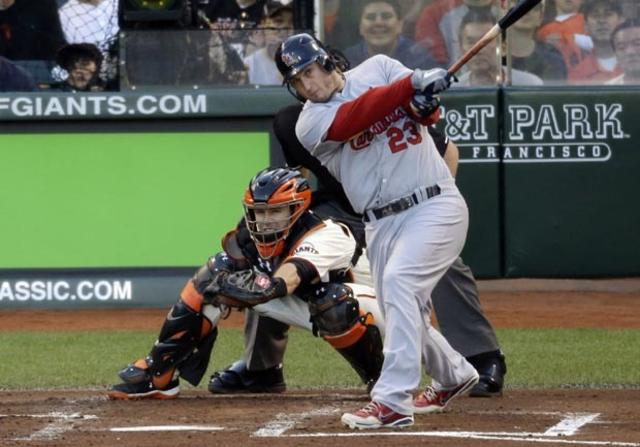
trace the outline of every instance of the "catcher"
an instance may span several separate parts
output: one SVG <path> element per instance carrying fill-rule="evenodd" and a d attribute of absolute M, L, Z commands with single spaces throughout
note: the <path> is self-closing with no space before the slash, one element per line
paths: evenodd
<path fill-rule="evenodd" d="M 223 251 L 210 258 L 185 285 L 176 304 L 172 307 L 149 354 L 118 372 L 123 382 L 114 386 L 107 392 L 112 399 L 173 398 L 178 397 L 180 377 L 197 387 L 206 370 L 218 331 L 217 324 L 230 310 L 252 308 L 261 315 L 311 331 L 329 343 L 350 363 L 365 384 L 370 388 L 380 375 L 383 358 L 382 348 L 383 322 L 372 288 L 353 282 L 358 272 L 356 265 L 361 251 L 347 225 L 333 219 L 321 219 L 311 211 L 311 187 L 299 171 L 287 168 L 261 170 L 251 181 L 243 199 L 245 220 L 223 238 Z M 368 267 L 363 267 L 362 274 L 366 274 Z"/>

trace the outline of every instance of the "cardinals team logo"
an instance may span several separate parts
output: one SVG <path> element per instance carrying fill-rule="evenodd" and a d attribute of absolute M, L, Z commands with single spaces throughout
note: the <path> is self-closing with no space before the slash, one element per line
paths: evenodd
<path fill-rule="evenodd" d="M 297 63 L 301 61 L 301 60 L 300 56 L 294 53 L 290 52 L 286 52 L 282 54 L 281 58 L 284 63 L 289 67 L 291 67 Z"/>

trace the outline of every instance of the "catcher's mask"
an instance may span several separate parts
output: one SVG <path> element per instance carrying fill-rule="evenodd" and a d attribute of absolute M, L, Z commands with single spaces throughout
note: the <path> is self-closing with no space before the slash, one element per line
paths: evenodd
<path fill-rule="evenodd" d="M 329 53 L 319 41 L 309 34 L 301 33 L 289 37 L 282 42 L 278 48 L 274 57 L 277 67 L 283 78 L 283 83 L 292 95 L 302 102 L 307 101 L 291 85 L 291 80 L 298 74 L 313 63 L 318 63 L 325 71 L 330 72 L 336 68 L 336 63 Z"/>
<path fill-rule="evenodd" d="M 309 206 L 311 201 L 311 191 L 309 183 L 298 170 L 283 168 L 266 169 L 258 173 L 251 181 L 243 199 L 245 214 L 245 223 L 261 257 L 267 259 L 280 255 L 284 248 L 286 239 L 292 226 Z"/>

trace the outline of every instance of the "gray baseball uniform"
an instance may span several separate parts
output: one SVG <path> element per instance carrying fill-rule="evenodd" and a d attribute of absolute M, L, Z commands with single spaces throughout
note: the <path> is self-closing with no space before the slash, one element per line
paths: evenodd
<path fill-rule="evenodd" d="M 385 320 L 384 361 L 381 375 L 372 391 L 372 399 L 402 414 L 413 414 L 412 391 L 418 388 L 421 377 L 421 359 L 436 388 L 451 388 L 468 380 L 478 373 L 430 324 L 431 294 L 439 280 L 458 257 L 464 245 L 468 223 L 468 210 L 446 165 L 438 153 L 429 132 L 409 117 L 400 103 L 381 120 L 371 123 L 363 133 L 347 141 L 332 141 L 329 136 L 340 106 L 359 97 L 371 89 L 408 78 L 412 72 L 397 61 L 378 54 L 345 74 L 345 86 L 325 103 L 306 102 L 296 127 L 297 138 L 343 185 L 347 196 L 355 211 L 365 216 L 367 245 L 376 292 Z"/>

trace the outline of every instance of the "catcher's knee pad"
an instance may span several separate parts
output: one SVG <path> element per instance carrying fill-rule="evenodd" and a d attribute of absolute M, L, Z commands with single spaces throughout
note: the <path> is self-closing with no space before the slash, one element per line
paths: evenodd
<path fill-rule="evenodd" d="M 373 316 L 369 313 L 362 312 L 351 288 L 345 284 L 333 283 L 320 285 L 315 291 L 314 296 L 309 305 L 314 331 L 330 344 L 350 363 L 367 386 L 371 387 L 379 377 L 383 360 L 383 346 L 382 339 L 379 329 L 374 325 Z"/>
<path fill-rule="evenodd" d="M 309 302 L 310 319 L 313 325 L 314 334 L 318 335 L 324 338 L 336 348 L 345 343 L 345 341 L 337 340 L 353 329 L 360 326 L 361 315 L 358 302 L 354 297 L 352 289 L 345 284 L 337 283 L 324 283 L 315 288 Z"/>
<path fill-rule="evenodd" d="M 197 293 L 201 295 L 203 294 L 208 285 L 216 279 L 221 272 L 231 272 L 235 270 L 235 265 L 233 260 L 225 252 L 221 252 L 216 255 L 209 258 L 206 264 L 201 267 L 195 274 L 190 282 Z M 183 297 L 189 284 L 188 284 L 183 291 Z"/>

